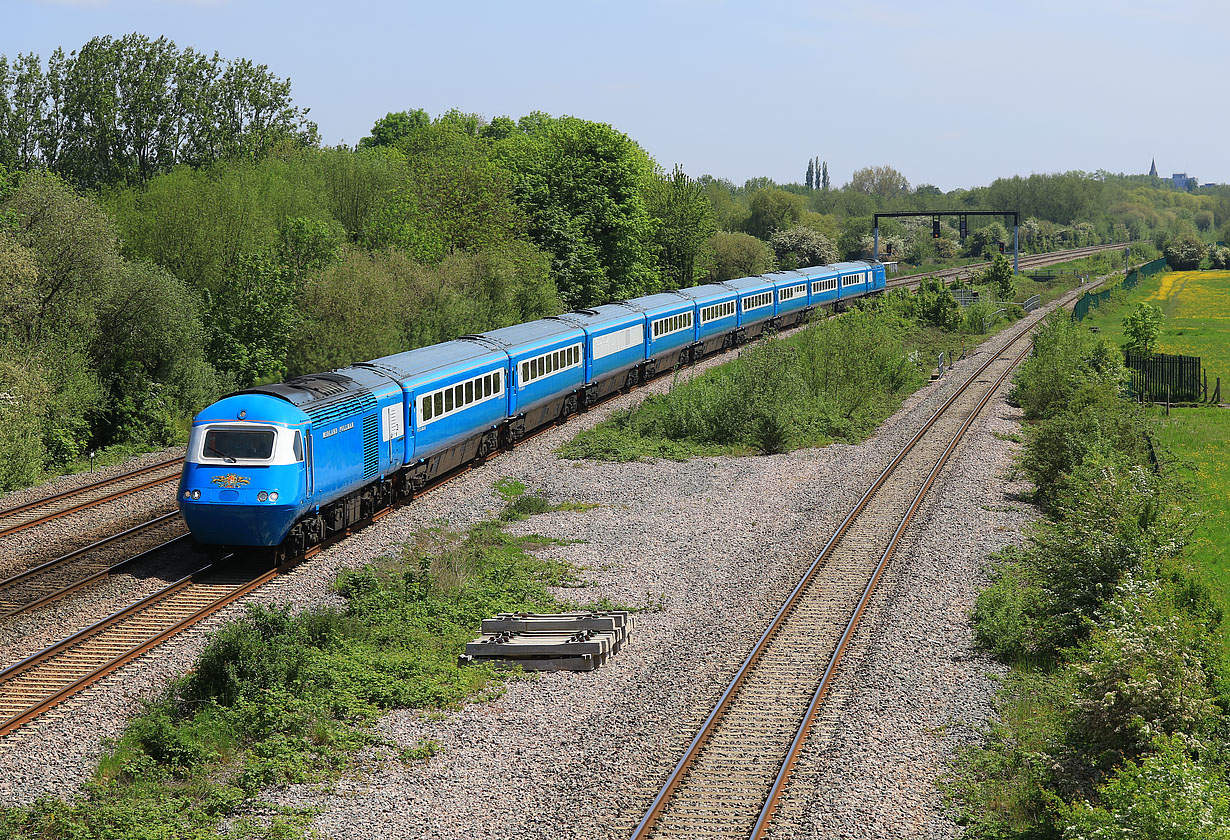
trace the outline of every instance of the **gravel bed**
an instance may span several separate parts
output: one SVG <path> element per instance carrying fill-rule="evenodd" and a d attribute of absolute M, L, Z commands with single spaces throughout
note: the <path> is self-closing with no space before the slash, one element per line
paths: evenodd
<path fill-rule="evenodd" d="M 986 585 L 986 557 L 1003 546 L 1022 543 L 1021 528 L 1036 515 L 1035 507 L 1021 500 L 1032 486 L 1014 473 L 1013 456 L 1020 445 L 1003 439 L 1019 430 L 1021 413 L 999 397 L 988 404 L 934 488 L 875 593 L 796 766 L 785 803 L 779 809 L 772 838 L 954 838 L 962 834 L 946 812 L 936 782 L 955 749 L 973 743 L 992 715 L 991 699 L 1006 668 L 975 648 L 968 616 L 978 592 Z"/>
<path fill-rule="evenodd" d="M 604 668 L 589 674 L 552 674 L 510 685 L 501 699 L 437 716 L 395 711 L 379 723 L 384 735 L 406 747 L 431 737 L 443 750 L 428 762 L 407 767 L 374 752 L 329 794 L 307 786 L 269 793 L 272 803 L 320 808 L 315 826 L 329 838 L 625 836 L 770 616 L 856 497 L 987 351 L 1006 343 L 1006 333 L 988 341 L 974 357 L 958 363 L 953 374 L 916 392 L 872 439 L 856 446 L 838 445 L 768 457 L 725 457 L 623 464 L 566 461 L 549 454 L 578 431 L 671 385 L 669 376 L 538 436 L 480 469 L 467 473 L 348 539 L 132 665 L 0 745 L 0 801 L 19 803 L 44 795 L 69 795 L 92 771 L 102 739 L 119 735 L 127 717 L 191 664 L 209 631 L 243 612 L 248 601 L 305 604 L 333 601 L 328 586 L 337 571 L 395 551 L 425 525 L 444 523 L 459 529 L 495 514 L 501 503 L 490 491 L 493 480 L 508 476 L 546 490 L 552 499 L 598 504 L 589 511 L 550 513 L 511 527 L 579 542 L 545 549 L 580 566 L 592 587 L 564 593 L 578 600 L 604 598 L 649 607 L 623 651 Z M 685 377 L 729 359 L 720 356 L 684 373 Z"/>

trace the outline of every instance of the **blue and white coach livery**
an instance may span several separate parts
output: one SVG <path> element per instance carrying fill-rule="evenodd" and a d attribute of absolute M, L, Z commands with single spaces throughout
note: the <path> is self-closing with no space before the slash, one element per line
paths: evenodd
<path fill-rule="evenodd" d="M 331 371 L 237 392 L 206 408 L 194 419 L 178 494 L 180 509 L 195 539 L 214 545 L 276 547 L 284 554 L 296 553 L 340 532 L 460 466 L 481 463 L 499 448 L 509 449 L 535 428 L 587 409 L 606 396 L 711 353 L 807 319 L 816 309 L 841 307 L 845 301 L 884 290 L 884 265 L 859 261 L 787 271 L 666 292 L 497 329 Z"/>

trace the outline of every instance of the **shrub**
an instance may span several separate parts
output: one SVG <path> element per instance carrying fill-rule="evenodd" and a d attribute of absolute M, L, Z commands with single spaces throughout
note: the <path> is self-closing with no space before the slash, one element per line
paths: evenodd
<path fill-rule="evenodd" d="M 1065 840 L 1103 840 L 1107 838 L 1148 838 L 1152 840 L 1227 840 L 1230 836 L 1230 789 L 1218 768 L 1194 761 L 1184 740 L 1178 737 L 1161 737 L 1153 742 L 1153 752 L 1138 762 L 1127 762 L 1098 792 L 1098 805 L 1082 799 L 1061 809 L 1059 820 Z"/>
<path fill-rule="evenodd" d="M 1197 268 L 1206 255 L 1206 246 L 1197 234 L 1189 231 L 1174 236 L 1165 246 L 1164 253 L 1170 267 L 1176 270 L 1192 270 Z"/>
<path fill-rule="evenodd" d="M 1074 697 L 1073 737 L 1106 767 L 1143 755 L 1155 737 L 1178 735 L 1190 745 L 1211 732 L 1219 713 L 1210 692 L 1205 667 L 1208 643 L 1202 627 L 1172 605 L 1159 583 L 1128 575 L 1101 613 L 1099 626 L 1071 665 L 1076 675 L 1077 692 Z"/>
<path fill-rule="evenodd" d="M 1100 457 L 1110 464 L 1148 464 L 1147 443 L 1148 427 L 1142 411 L 1134 404 L 1119 398 L 1115 390 L 1104 384 L 1083 386 L 1067 396 L 1065 403 L 1031 429 L 1029 443 L 1021 461 L 1025 473 L 1034 484 L 1036 498 L 1047 510 L 1056 511 L 1061 499 L 1059 484 L 1063 478 L 1092 457 Z"/>
<path fill-rule="evenodd" d="M 950 292 L 939 278 L 928 277 L 921 280 L 916 293 L 916 313 L 920 323 L 946 330 L 955 330 L 960 322 L 960 308 Z"/>
<path fill-rule="evenodd" d="M 1051 315 L 1040 325 L 1033 338 L 1033 351 L 1022 364 L 1015 378 L 1011 399 L 1023 408 L 1027 419 L 1032 420 L 1046 418 L 1058 413 L 1070 402 L 1076 391 L 1085 386 L 1100 384 L 1116 387 L 1125 379 L 1121 352 L 1082 327 L 1062 311 Z"/>

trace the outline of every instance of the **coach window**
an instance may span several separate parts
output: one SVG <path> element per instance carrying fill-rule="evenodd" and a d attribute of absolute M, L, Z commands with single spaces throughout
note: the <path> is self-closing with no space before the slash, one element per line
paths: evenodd
<path fill-rule="evenodd" d="M 493 379 L 493 392 L 499 392 L 501 388 L 501 371 L 496 371 L 492 373 Z"/>
<path fill-rule="evenodd" d="M 432 406 L 431 397 L 425 395 L 421 400 L 421 406 L 420 411 L 421 417 L 421 421 L 424 422 L 431 420 L 433 415 L 431 410 Z"/>
<path fill-rule="evenodd" d="M 444 391 L 444 413 L 451 412 L 453 409 L 453 392 L 451 388 Z"/>
<path fill-rule="evenodd" d="M 434 406 L 433 415 L 438 417 L 444 413 L 444 396 L 443 392 L 438 392 L 433 396 Z"/>
<path fill-rule="evenodd" d="M 473 381 L 472 380 L 465 382 L 465 405 L 474 402 L 474 394 Z"/>

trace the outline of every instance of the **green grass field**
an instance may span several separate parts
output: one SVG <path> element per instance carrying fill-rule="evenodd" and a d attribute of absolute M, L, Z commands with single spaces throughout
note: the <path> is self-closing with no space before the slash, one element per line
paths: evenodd
<path fill-rule="evenodd" d="M 1223 389 L 1222 402 L 1230 401 L 1230 271 L 1205 271 L 1201 272 L 1168 272 L 1153 276 L 1090 313 L 1083 323 L 1095 327 L 1115 344 L 1123 344 L 1122 318 L 1140 301 L 1160 307 L 1165 316 L 1159 349 L 1163 352 L 1200 356 L 1212 389 L 1215 376 L 1221 376 Z M 1230 410 L 1211 408 L 1176 408 L 1159 432 L 1159 440 L 1179 458 L 1190 479 L 1196 508 L 1200 511 L 1190 554 L 1196 566 L 1202 571 L 1225 612 L 1230 615 L 1230 425 Z M 1230 638 L 1225 641 L 1230 652 Z"/>
<path fill-rule="evenodd" d="M 1211 408 L 1173 409 L 1169 420 L 1159 429 L 1159 440 L 1181 460 L 1181 468 L 1189 472 L 1195 498 L 1195 507 L 1200 513 L 1189 554 L 1206 576 L 1215 597 L 1219 598 L 1221 607 L 1230 615 L 1230 410 Z"/>
<path fill-rule="evenodd" d="M 1223 401 L 1230 401 L 1226 396 L 1230 389 L 1230 271 L 1204 271 L 1200 272 L 1166 272 L 1144 280 L 1134 289 L 1122 294 L 1100 307 L 1092 310 L 1083 323 L 1095 327 L 1115 344 L 1123 344 L 1122 319 L 1139 301 L 1160 307 L 1166 317 L 1158 349 L 1162 352 L 1200 356 L 1210 381 L 1210 392 L 1215 377 L 1221 376 L 1223 387 Z"/>

